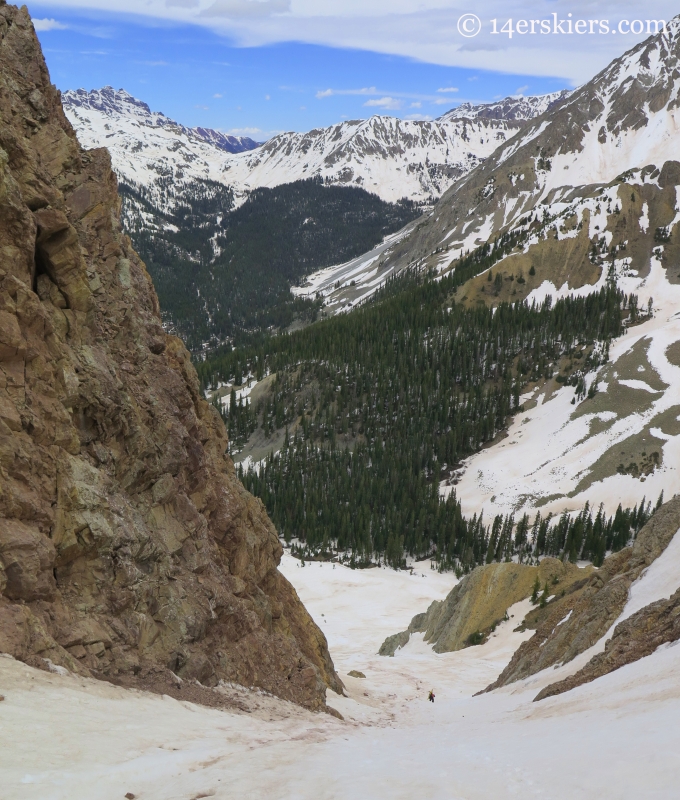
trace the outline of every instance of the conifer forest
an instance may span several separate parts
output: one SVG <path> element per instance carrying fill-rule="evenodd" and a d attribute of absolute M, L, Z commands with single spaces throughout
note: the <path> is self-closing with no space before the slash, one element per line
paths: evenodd
<path fill-rule="evenodd" d="M 602 563 L 606 551 L 622 549 L 652 513 L 651 502 L 618 512 L 611 518 L 586 506 L 578 515 L 525 517 L 464 518 L 453 487 L 445 498 L 440 495 L 440 482 L 454 474 L 461 461 L 501 435 L 513 414 L 522 410 L 522 393 L 533 383 L 552 379 L 575 386 L 574 403 L 594 396 L 594 383 L 586 390 L 588 373 L 607 360 L 610 341 L 622 333 L 628 307 L 636 305 L 611 283 L 595 294 L 529 306 L 523 302 L 470 308 L 455 300 L 460 274 L 436 280 L 413 271 L 387 286 L 376 300 L 349 314 L 322 321 L 291 334 L 267 337 L 254 347 L 224 351 L 197 366 L 204 388 L 216 387 L 220 381 L 237 386 L 273 374 L 272 390 L 257 403 L 237 402 L 234 392 L 225 417 L 235 455 L 256 431 L 270 437 L 284 428 L 283 446 L 254 468 L 238 467 L 245 486 L 263 501 L 280 534 L 306 557 L 340 556 L 357 567 L 381 561 L 400 568 L 406 557 L 434 559 L 440 568 L 465 572 L 480 564 L 509 559 L 516 554 L 525 561 L 546 554 Z"/>

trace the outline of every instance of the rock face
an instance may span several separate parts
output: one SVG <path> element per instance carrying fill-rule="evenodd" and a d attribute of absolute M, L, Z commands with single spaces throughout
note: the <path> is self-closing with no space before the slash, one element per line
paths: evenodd
<path fill-rule="evenodd" d="M 581 592 L 568 595 L 559 602 L 538 626 L 533 637 L 520 646 L 506 668 L 486 692 L 527 677 L 558 663 L 567 663 L 601 639 L 620 615 L 627 601 L 631 584 L 665 549 L 680 527 L 680 496 L 660 508 L 639 533 L 633 545 L 606 559 L 601 569 L 593 573 L 586 587 Z M 630 621 L 643 614 L 644 609 L 617 627 L 624 629 L 620 636 L 627 636 Z"/>
<path fill-rule="evenodd" d="M 441 653 L 459 650 L 473 643 L 480 644 L 496 624 L 503 620 L 509 607 L 530 596 L 537 576 L 543 589 L 546 583 L 557 593 L 587 578 L 591 570 L 584 570 L 551 558 L 545 558 L 538 567 L 508 563 L 490 564 L 477 568 L 454 587 L 443 601 L 434 601 L 426 612 L 415 616 L 406 631 L 388 637 L 380 648 L 379 655 L 393 656 L 397 650 L 407 644 L 413 632 L 424 632 L 425 641 L 432 644 L 435 652 Z"/>
<path fill-rule="evenodd" d="M 52 86 L 28 12 L 0 2 L 0 650 L 38 666 L 50 661 L 80 674 L 151 685 L 155 675 L 167 682 L 168 672 L 212 687 L 221 679 L 260 687 L 311 708 L 324 708 L 326 686 L 340 689 L 324 637 L 277 568 L 282 548 L 262 505 L 242 488 L 226 453 L 226 433 L 218 414 L 200 396 L 197 378 L 184 345 L 161 329 L 157 299 L 146 269 L 119 228 L 117 184 L 105 149 L 83 152 L 62 110 L 58 91 Z"/>

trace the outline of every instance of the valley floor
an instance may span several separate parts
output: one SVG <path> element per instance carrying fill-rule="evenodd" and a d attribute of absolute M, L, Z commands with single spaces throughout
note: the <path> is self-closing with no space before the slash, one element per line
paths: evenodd
<path fill-rule="evenodd" d="M 415 565 L 414 574 L 383 569 L 356 571 L 337 565 L 312 563 L 303 568 L 286 554 L 281 567 L 325 633 L 349 698 L 329 693 L 329 703 L 344 715 L 345 722 L 323 714 L 312 714 L 266 695 L 237 688 L 228 689 L 248 711 L 225 712 L 79 678 L 37 671 L 6 657 L 0 662 L 0 796 L 5 800 L 114 800 L 130 793 L 140 800 L 197 800 L 201 798 L 279 798 L 309 800 L 393 798 L 458 799 L 529 797 L 548 798 L 669 798 L 677 796 L 680 740 L 680 646 L 665 647 L 649 657 L 571 692 L 533 704 L 540 687 L 574 671 L 591 656 L 592 650 L 572 663 L 488 695 L 471 696 L 495 679 L 521 641 L 530 635 L 512 632 L 529 608 L 528 600 L 516 605 L 486 645 L 438 656 L 417 636 L 392 659 L 375 655 L 385 636 L 405 628 L 412 615 L 448 593 L 456 577 L 430 571 L 428 562 Z M 630 592 L 632 604 L 675 588 L 680 547 L 671 547 Z M 361 670 L 366 679 L 347 677 L 349 670 Z M 437 694 L 434 705 L 426 701 L 430 688 Z"/>

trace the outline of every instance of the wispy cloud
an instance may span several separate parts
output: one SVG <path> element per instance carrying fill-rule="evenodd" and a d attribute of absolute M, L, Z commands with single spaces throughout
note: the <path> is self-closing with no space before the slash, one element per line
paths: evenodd
<path fill-rule="evenodd" d="M 460 90 L 456 87 L 444 87 L 446 88 L 441 88 L 437 89 L 438 94 L 439 93 L 454 93 L 459 91 Z"/>
<path fill-rule="evenodd" d="M 217 0 L 212 5 L 200 12 L 199 16 L 206 17 L 222 17 L 232 20 L 242 20 L 264 18 L 277 14 L 281 14 L 291 10 L 291 0 Z"/>
<path fill-rule="evenodd" d="M 257 127 L 244 127 L 240 128 L 233 128 L 226 131 L 227 134 L 235 136 L 244 136 L 255 137 L 264 133 L 264 131 Z"/>
<path fill-rule="evenodd" d="M 380 93 L 376 87 L 362 87 L 364 88 L 352 89 L 333 89 L 329 88 L 325 90 L 319 91 L 315 94 L 317 99 L 321 99 L 333 96 L 350 96 L 354 95 L 358 96 L 367 95 L 378 95 Z"/>
<path fill-rule="evenodd" d="M 387 110 L 399 110 L 402 105 L 402 101 L 392 97 L 383 97 L 369 100 L 363 104 L 366 107 L 375 107 Z"/>
<path fill-rule="evenodd" d="M 518 88 L 515 93 L 517 95 L 522 96 L 528 91 L 529 87 L 528 85 L 525 85 Z"/>
<path fill-rule="evenodd" d="M 41 32 L 55 30 L 66 30 L 69 26 L 54 19 L 47 18 L 39 19 L 34 18 L 33 23 L 35 30 Z"/>
<path fill-rule="evenodd" d="M 465 40 L 456 29 L 461 4 L 452 0 L 382 0 L 338 2 L 334 0 L 163 0 L 45 0 L 42 7 L 86 7 L 126 14 L 130 13 L 203 25 L 228 36 L 239 46 L 253 47 L 292 42 L 394 55 L 440 65 L 521 75 L 563 78 L 574 84 L 588 79 L 626 49 L 644 38 L 646 34 L 623 36 L 502 36 L 492 34 L 490 20 L 496 18 L 550 18 L 553 8 L 565 16 L 566 0 L 517 0 L 510 11 L 506 0 L 485 0 L 476 6 L 484 27 L 477 38 Z M 609 8 L 611 29 L 622 19 L 633 19 L 641 14 L 639 0 L 617 0 L 616 4 L 604 0 L 570 0 L 568 8 L 574 19 L 587 19 Z M 677 0 L 654 0 L 654 17 L 670 20 L 677 14 Z M 463 82 L 465 77 L 445 79 Z"/>
<path fill-rule="evenodd" d="M 385 90 L 374 87 L 363 87 L 354 89 L 334 89 L 330 88 L 316 92 L 316 99 L 323 99 L 335 96 L 375 96 L 376 99 L 371 99 L 363 104 L 367 107 L 378 107 L 393 110 L 399 110 L 403 105 L 403 101 L 412 101 L 408 107 L 420 108 L 424 102 L 439 105 L 449 104 L 452 99 L 435 95 Z M 453 92 L 458 90 L 452 87 L 447 89 L 440 89 L 439 92 Z"/>
<path fill-rule="evenodd" d="M 212 98 L 219 99 L 223 98 L 223 94 L 219 93 L 215 93 Z"/>

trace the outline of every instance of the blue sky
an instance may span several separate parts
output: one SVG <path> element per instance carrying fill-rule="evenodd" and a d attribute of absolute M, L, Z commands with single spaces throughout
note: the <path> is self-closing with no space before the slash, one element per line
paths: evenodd
<path fill-rule="evenodd" d="M 69 0 L 70 5 L 44 0 L 27 5 L 37 25 L 52 78 L 59 88 L 98 88 L 105 85 L 123 88 L 184 124 L 209 126 L 262 139 L 280 130 L 305 130 L 375 113 L 434 118 L 463 100 L 482 102 L 513 94 L 540 94 L 578 84 L 581 74 L 573 62 L 584 43 L 559 36 L 547 43 L 552 57 L 545 59 L 545 42 L 486 36 L 467 42 L 453 28 L 461 10 L 445 0 L 417 0 L 418 14 L 407 0 L 366 0 L 353 8 L 354 0 L 345 0 L 322 11 L 327 0 L 314 0 L 313 13 L 305 10 L 305 0 L 146 0 L 131 4 L 126 0 Z M 588 40 L 590 74 L 636 42 L 631 38 Z M 555 7 L 566 13 L 567 4 L 561 0 L 522 0 L 520 12 L 539 14 Z M 499 13 L 494 3 L 477 3 L 477 12 L 488 28 L 491 13 Z M 603 3 L 586 4 L 591 13 L 597 5 L 602 17 Z M 671 16 L 663 1 L 655 11 Z M 133 13 L 133 8 L 146 10 L 144 15 Z"/>

